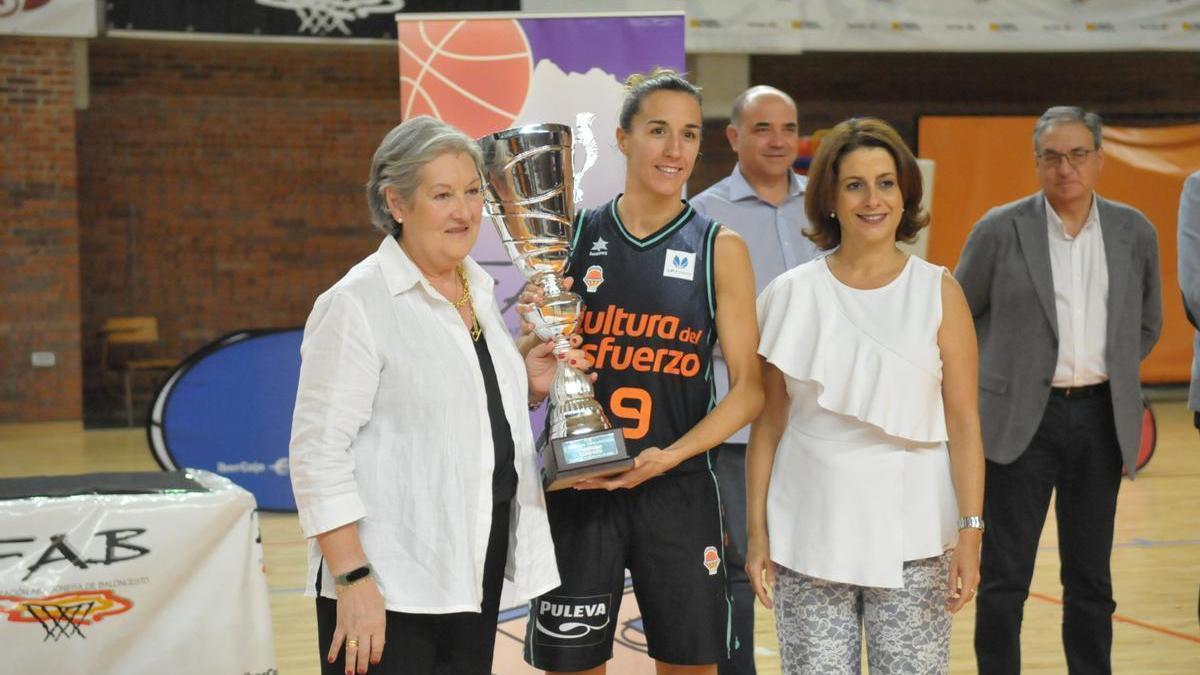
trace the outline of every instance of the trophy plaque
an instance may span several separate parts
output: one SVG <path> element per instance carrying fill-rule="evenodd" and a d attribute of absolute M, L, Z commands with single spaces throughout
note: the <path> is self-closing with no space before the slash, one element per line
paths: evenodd
<path fill-rule="evenodd" d="M 570 127 L 558 124 L 534 124 L 495 133 L 478 140 L 483 154 L 485 190 L 485 213 L 490 216 L 509 257 L 525 279 L 542 290 L 543 300 L 522 315 L 540 340 L 552 340 L 556 356 L 570 350 L 569 336 L 577 330 L 583 307 L 581 296 L 564 289 L 562 275 L 568 263 L 574 231 L 574 176 L 572 172 L 572 133 Z M 589 378 L 559 358 L 550 394 L 548 441 L 539 451 L 544 489 L 559 490 L 584 479 L 620 473 L 634 466 L 620 429 L 614 429 L 595 397 Z"/>

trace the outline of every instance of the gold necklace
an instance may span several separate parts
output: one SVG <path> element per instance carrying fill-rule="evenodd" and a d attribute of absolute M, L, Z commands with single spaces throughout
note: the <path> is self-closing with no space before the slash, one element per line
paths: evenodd
<path fill-rule="evenodd" d="M 462 287 L 462 292 L 459 298 L 451 303 L 455 309 L 459 309 L 465 304 L 471 300 L 469 282 L 465 274 L 463 266 L 461 264 L 455 267 Z"/>
<path fill-rule="evenodd" d="M 457 266 L 457 271 L 463 290 L 462 295 L 456 300 L 451 303 L 456 309 L 460 309 L 464 305 L 469 303 L 469 308 L 471 316 L 471 325 L 469 329 L 472 340 L 477 342 L 482 334 L 482 329 L 475 312 L 473 302 L 471 297 L 469 280 L 466 274 L 464 266 L 461 264 Z"/>

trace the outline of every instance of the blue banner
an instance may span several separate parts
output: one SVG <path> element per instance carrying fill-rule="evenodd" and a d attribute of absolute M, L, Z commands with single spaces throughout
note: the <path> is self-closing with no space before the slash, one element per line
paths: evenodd
<path fill-rule="evenodd" d="M 241 331 L 221 338 L 188 357 L 167 380 L 157 394 L 148 423 L 149 443 L 157 461 L 166 469 L 198 468 L 221 474 L 251 492 L 262 510 L 296 511 L 288 469 L 288 449 L 299 374 L 302 329 Z"/>

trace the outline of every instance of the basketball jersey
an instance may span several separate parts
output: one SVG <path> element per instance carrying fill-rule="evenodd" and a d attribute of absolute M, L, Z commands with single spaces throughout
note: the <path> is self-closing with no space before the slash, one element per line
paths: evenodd
<path fill-rule="evenodd" d="M 593 359 L 596 374 L 595 394 L 615 427 L 622 428 L 631 457 L 648 447 L 666 448 L 696 425 L 716 405 L 711 362 L 716 336 L 713 248 L 720 225 L 683 203 L 678 216 L 644 240 L 631 235 L 621 222 L 615 199 L 593 210 L 584 210 L 576 216 L 573 249 L 566 274 L 576 279 L 573 288 L 583 299 L 585 308 L 578 329 L 583 338 L 583 350 Z M 684 472 L 709 468 L 707 452 L 682 462 L 673 472 Z"/>

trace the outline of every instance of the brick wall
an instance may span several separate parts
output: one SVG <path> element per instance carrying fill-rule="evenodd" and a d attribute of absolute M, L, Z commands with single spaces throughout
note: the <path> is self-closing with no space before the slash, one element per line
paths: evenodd
<path fill-rule="evenodd" d="M 316 296 L 377 245 L 379 237 L 371 229 L 362 189 L 375 145 L 398 120 L 397 52 L 389 47 L 262 45 L 100 39 L 90 44 L 91 107 L 80 116 L 79 142 L 84 352 L 88 387 L 98 384 L 96 331 L 107 316 L 150 314 L 159 317 L 161 343 L 143 354 L 181 358 L 220 335 L 237 329 L 301 326 Z"/>
<path fill-rule="evenodd" d="M 80 302 L 77 270 L 79 257 L 76 179 L 75 123 L 72 42 L 64 39 L 20 38 L 6 36 L 0 39 L 0 423 L 80 419 L 81 389 L 79 338 Z M 48 369 L 33 369 L 30 358 L 32 351 L 54 351 L 58 365 Z"/>

